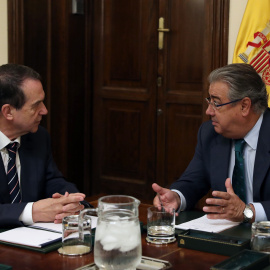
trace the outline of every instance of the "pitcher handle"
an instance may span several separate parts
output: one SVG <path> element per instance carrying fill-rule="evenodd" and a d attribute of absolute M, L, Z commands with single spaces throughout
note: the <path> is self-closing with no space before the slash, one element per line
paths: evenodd
<path fill-rule="evenodd" d="M 91 213 L 97 215 L 98 209 L 99 208 L 86 208 L 88 209 L 84 209 L 80 211 L 79 216 L 78 225 L 79 229 L 79 239 L 82 243 L 84 241 L 84 237 L 83 226 L 84 217 L 86 214 L 91 215 Z M 92 226 L 92 220 L 91 222 L 91 228 Z"/>

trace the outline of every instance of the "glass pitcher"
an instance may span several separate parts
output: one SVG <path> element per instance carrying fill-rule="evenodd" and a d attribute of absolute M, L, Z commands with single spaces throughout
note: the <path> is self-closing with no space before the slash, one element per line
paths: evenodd
<path fill-rule="evenodd" d="M 140 201 L 133 197 L 121 195 L 111 195 L 102 197 L 98 201 L 98 207 L 95 209 L 88 209 L 82 210 L 80 214 L 81 218 L 86 214 L 92 212 L 96 212 L 98 216 L 97 226 L 96 228 L 94 250 L 94 260 L 99 269 L 115 269 L 119 270 L 126 269 L 136 269 L 136 266 L 140 263 L 142 254 L 141 243 L 141 235 L 139 219 L 139 212 L 138 208 Z"/>

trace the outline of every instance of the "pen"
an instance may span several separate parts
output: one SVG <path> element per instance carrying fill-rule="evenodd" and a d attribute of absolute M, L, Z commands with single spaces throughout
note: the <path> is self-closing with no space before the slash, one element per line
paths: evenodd
<path fill-rule="evenodd" d="M 162 210 L 164 209 L 163 204 L 161 200 L 160 195 L 158 192 L 157 195 L 158 196 L 161 207 L 161 211 Z"/>

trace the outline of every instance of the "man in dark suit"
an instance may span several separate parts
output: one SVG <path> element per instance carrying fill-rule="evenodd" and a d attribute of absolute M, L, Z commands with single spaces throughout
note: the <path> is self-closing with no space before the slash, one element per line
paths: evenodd
<path fill-rule="evenodd" d="M 79 193 L 75 185 L 66 181 L 58 169 L 54 162 L 51 151 L 50 138 L 46 130 L 39 125 L 43 116 L 47 114 L 47 110 L 43 102 L 45 95 L 41 82 L 40 75 L 29 67 L 13 64 L 0 65 L 0 149 L 1 153 L 0 170 L 0 226 L 19 226 L 32 224 L 34 222 L 52 222 L 59 223 L 64 216 L 70 215 L 76 213 L 84 208 L 84 203 L 85 194 Z M 15 143 L 18 147 L 17 151 L 10 150 L 17 155 L 13 158 L 9 155 L 8 145 Z M 15 168 L 14 174 L 9 181 L 7 174 Z M 12 159 L 16 161 L 12 169 L 7 169 Z M 15 178 L 17 181 L 13 188 L 9 188 Z"/>
<path fill-rule="evenodd" d="M 209 76 L 209 98 L 205 99 L 208 103 L 206 114 L 210 116 L 211 120 L 202 124 L 199 130 L 196 149 L 193 159 L 181 177 L 171 185 L 170 189 L 163 188 L 155 183 L 151 186 L 159 195 L 154 198 L 154 205 L 158 206 L 162 203 L 164 207 L 170 206 L 181 211 L 192 208 L 200 198 L 212 189 L 213 198 L 207 198 L 203 209 L 209 219 L 225 219 L 234 221 L 251 223 L 255 221 L 270 220 L 270 112 L 268 108 L 268 97 L 265 85 L 261 78 L 249 64 L 231 64 L 213 71 Z M 235 156 L 235 144 L 242 139 L 244 147 L 241 166 L 244 166 L 243 174 L 244 181 L 240 186 L 241 191 L 234 186 L 238 183 L 240 177 L 234 173 L 235 160 L 239 160 Z M 245 199 L 240 199 L 240 194 L 243 190 Z"/>

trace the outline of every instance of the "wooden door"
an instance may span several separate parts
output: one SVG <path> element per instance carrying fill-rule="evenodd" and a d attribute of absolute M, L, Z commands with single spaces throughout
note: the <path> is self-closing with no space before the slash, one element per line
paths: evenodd
<path fill-rule="evenodd" d="M 225 46 L 218 50 L 213 50 L 213 45 L 216 39 L 212 34 L 228 14 L 223 10 L 229 3 L 225 1 L 180 0 L 95 0 L 94 5 L 94 66 L 93 87 L 94 91 L 93 124 L 93 193 L 103 192 L 108 193 L 128 194 L 150 200 L 154 195 L 151 189 L 151 183 L 156 182 L 164 186 L 168 186 L 180 176 L 193 156 L 196 143 L 197 131 L 204 118 L 204 108 L 203 101 L 207 91 L 206 72 L 210 71 L 213 67 L 223 65 L 222 61 L 213 62 L 216 57 L 215 51 L 221 55 Z M 164 33 L 163 47 L 159 48 L 159 25 L 160 17 L 164 19 Z M 218 9 L 219 15 L 213 15 Z"/>
<path fill-rule="evenodd" d="M 95 4 L 94 19 L 94 74 L 93 78 L 94 82 L 93 145 L 93 192 L 128 194 L 141 197 L 146 195 L 149 190 L 149 186 L 155 175 L 155 158 L 156 106 L 156 79 L 157 55 L 156 42 L 157 38 L 158 2 L 154 0 L 96 0 Z"/>

